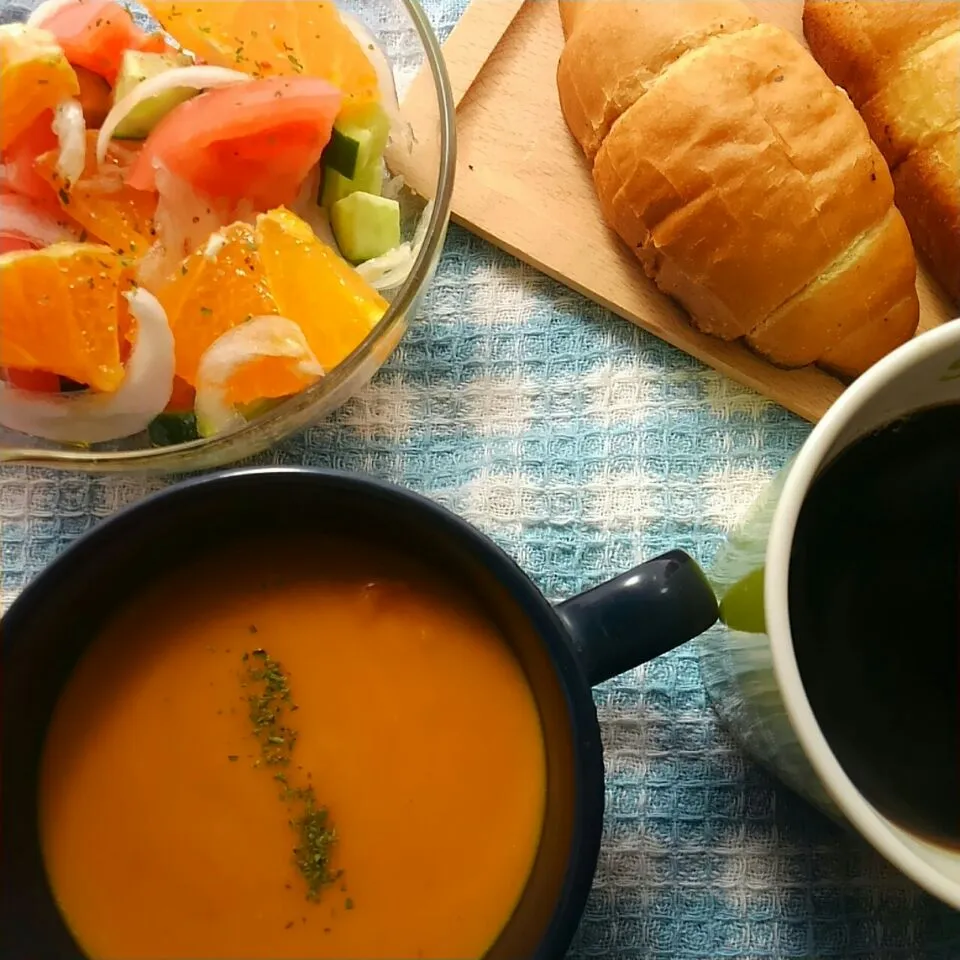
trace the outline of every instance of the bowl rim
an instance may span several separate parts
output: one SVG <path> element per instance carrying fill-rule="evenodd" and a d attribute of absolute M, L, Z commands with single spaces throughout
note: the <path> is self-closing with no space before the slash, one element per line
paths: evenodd
<path fill-rule="evenodd" d="M 287 433 L 281 424 L 306 412 L 322 396 L 336 393 L 367 361 L 376 348 L 396 334 L 398 339 L 409 312 L 429 279 L 443 244 L 451 210 L 457 155 L 455 101 L 440 42 L 419 0 L 399 0 L 405 9 L 423 47 L 425 60 L 433 79 L 439 113 L 439 162 L 435 194 L 423 244 L 405 281 L 381 319 L 356 348 L 328 374 L 298 394 L 286 398 L 237 429 L 211 437 L 165 446 L 116 451 L 96 451 L 64 447 L 60 449 L 10 445 L 0 448 L 0 464 L 14 464 L 93 472 L 113 472 L 139 470 L 169 473 L 194 469 L 187 460 L 191 454 L 203 453 L 210 463 L 229 464 L 251 454 L 246 452 L 234 457 L 229 451 L 242 438 L 264 434 L 268 442 L 256 444 L 256 449 L 263 449 Z"/>

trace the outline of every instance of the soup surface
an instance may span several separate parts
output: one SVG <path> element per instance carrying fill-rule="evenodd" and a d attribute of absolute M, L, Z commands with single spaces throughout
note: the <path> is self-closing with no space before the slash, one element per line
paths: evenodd
<path fill-rule="evenodd" d="M 316 539 L 264 540 L 230 546 L 182 567 L 127 603 L 91 646 L 64 691 L 48 734 L 41 781 L 41 830 L 47 868 L 58 903 L 85 952 L 98 960 L 240 958 L 462 958 L 482 956 L 506 923 L 524 887 L 537 849 L 545 802 L 545 757 L 537 708 L 520 666 L 477 602 L 430 571 L 391 553 Z M 264 664 L 282 678 L 275 687 L 290 691 L 276 726 L 257 729 L 255 713 L 265 701 Z M 323 885 L 313 901 L 302 858 L 317 849 L 342 876 Z M 329 850 L 304 843 L 305 816 L 325 807 L 330 819 L 311 822 L 337 835 Z"/>

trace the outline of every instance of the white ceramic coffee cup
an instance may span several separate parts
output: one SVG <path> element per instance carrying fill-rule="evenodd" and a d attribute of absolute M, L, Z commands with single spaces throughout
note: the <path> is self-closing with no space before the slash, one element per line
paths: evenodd
<path fill-rule="evenodd" d="M 922 839 L 884 816 L 859 792 L 841 766 L 819 726 L 806 695 L 794 651 L 788 604 L 789 563 L 797 519 L 812 482 L 827 464 L 855 440 L 885 424 L 926 407 L 960 402 L 960 320 L 954 320 L 922 335 L 894 351 L 854 382 L 819 422 L 796 457 L 763 494 L 742 526 L 731 534 L 710 575 L 720 594 L 763 567 L 762 588 L 762 625 L 744 630 L 720 629 L 698 643 L 704 679 L 718 713 L 748 750 L 797 790 L 835 816 L 842 817 L 895 866 L 929 892 L 960 911 L 960 851 Z M 757 586 L 758 614 L 761 595 Z"/>

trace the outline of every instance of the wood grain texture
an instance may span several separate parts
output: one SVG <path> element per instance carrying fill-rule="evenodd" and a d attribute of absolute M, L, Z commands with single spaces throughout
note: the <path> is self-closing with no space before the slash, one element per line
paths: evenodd
<path fill-rule="evenodd" d="M 587 163 L 563 122 L 554 79 L 563 39 L 557 6 L 553 0 L 473 0 L 444 47 L 458 106 L 458 166 L 452 216 L 457 222 L 566 285 L 809 420 L 817 421 L 844 389 L 843 382 L 816 368 L 780 370 L 739 344 L 725 343 L 694 330 L 682 309 L 659 293 L 630 252 L 603 222 Z M 417 133 L 417 142 L 388 156 L 389 163 L 418 193 L 431 194 L 439 147 L 427 118 L 437 115 L 430 78 L 421 75 L 412 83 L 401 109 Z M 921 269 L 918 278 L 922 332 L 953 317 L 945 295 Z M 749 4 L 759 18 L 783 27 L 801 38 L 802 0 L 760 0 Z"/>

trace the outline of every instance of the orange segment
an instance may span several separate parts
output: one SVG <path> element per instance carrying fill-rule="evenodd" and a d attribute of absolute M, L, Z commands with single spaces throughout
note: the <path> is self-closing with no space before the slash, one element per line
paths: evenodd
<path fill-rule="evenodd" d="M 77 96 L 79 92 L 78 81 L 64 54 L 49 32 L 20 24 L 0 25 L 0 151 L 5 150 L 14 139 L 27 128 L 37 116 L 68 98 Z"/>
<path fill-rule="evenodd" d="M 228 330 L 257 315 L 281 315 L 298 325 L 321 366 L 329 372 L 357 347 L 388 308 L 386 301 L 363 281 L 356 272 L 316 237 L 305 223 L 282 208 L 260 216 L 254 229 L 245 223 L 235 223 L 221 232 L 217 240 L 185 260 L 179 272 L 157 294 L 165 309 L 176 339 L 177 375 L 195 387 L 200 359 L 213 342 Z M 229 384 L 229 399 L 236 404 L 294 394 L 311 382 L 287 358 L 261 357 L 238 367 Z"/>
<path fill-rule="evenodd" d="M 92 244 L 59 243 L 38 251 L 11 252 L 0 257 L 0 301 L 4 310 L 0 326 L 0 366 L 55 373 L 104 392 L 114 392 L 123 378 L 118 329 L 129 325 L 126 319 L 126 300 L 120 296 L 125 284 L 123 259 L 108 248 Z"/>
<path fill-rule="evenodd" d="M 342 20 L 334 3 L 303 0 L 201 0 L 197 2 L 145 0 L 146 8 L 179 43 L 207 62 L 237 69 L 259 76 L 299 74 L 323 78 L 340 88 L 346 100 L 359 104 L 377 100 L 379 96 L 376 73 L 360 44 Z"/>
<path fill-rule="evenodd" d="M 284 357 L 260 357 L 239 368 L 230 379 L 227 389 L 227 396 L 230 403 L 234 405 L 250 404 L 262 399 L 273 399 L 292 395 L 298 393 L 315 381 L 316 376 L 306 376 L 298 370 L 298 360 Z"/>
<path fill-rule="evenodd" d="M 279 209 L 258 217 L 256 231 L 260 257 L 279 313 L 298 324 L 321 365 L 328 371 L 344 360 L 366 336 L 385 313 L 388 304 L 353 269 L 327 246 L 317 239 L 308 225 L 285 209 Z"/>
<path fill-rule="evenodd" d="M 102 167 L 98 167 L 96 159 L 96 131 L 87 131 L 86 165 L 82 176 L 65 191 L 56 170 L 57 151 L 48 152 L 37 160 L 36 169 L 39 175 L 51 185 L 58 194 L 62 208 L 89 233 L 106 243 L 119 253 L 137 258 L 143 255 L 152 244 L 155 230 L 153 221 L 157 204 L 157 193 L 135 190 L 125 184 L 126 173 L 138 154 L 138 149 L 116 141 L 112 142 Z"/>
<path fill-rule="evenodd" d="M 176 342 L 176 373 L 188 383 L 195 386 L 197 369 L 202 353 L 225 331 L 251 317 L 264 314 L 275 314 L 277 310 L 266 286 L 252 228 L 244 223 L 236 223 L 222 231 L 225 243 L 211 256 L 204 250 L 196 252 L 184 261 L 180 271 L 157 295 L 167 314 Z"/>

